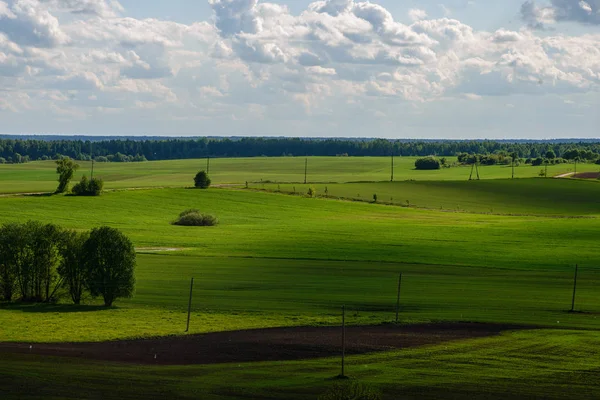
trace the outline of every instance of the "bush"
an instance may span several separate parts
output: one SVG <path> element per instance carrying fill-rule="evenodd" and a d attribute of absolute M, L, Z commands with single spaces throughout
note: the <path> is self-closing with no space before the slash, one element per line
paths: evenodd
<path fill-rule="evenodd" d="M 421 158 L 420 158 L 416 160 L 415 165 L 416 169 L 419 170 L 433 170 L 440 169 L 441 165 L 440 161 L 436 158 L 432 156 Z"/>
<path fill-rule="evenodd" d="M 201 171 L 196 174 L 196 175 L 194 179 L 195 187 L 197 188 L 206 189 L 211 186 L 211 181 L 206 172 L 205 171 Z"/>
<path fill-rule="evenodd" d="M 316 196 L 316 190 L 312 185 L 308 190 L 307 195 L 312 198 Z"/>
<path fill-rule="evenodd" d="M 544 159 L 542 157 L 538 157 L 538 158 L 532 160 L 531 163 L 532 166 L 539 166 L 543 164 L 544 163 Z"/>
<path fill-rule="evenodd" d="M 72 189 L 72 193 L 77 196 L 99 196 L 103 189 L 103 180 L 98 178 L 93 178 L 90 180 L 84 175 L 78 184 L 74 185 Z"/>
<path fill-rule="evenodd" d="M 207 214 L 201 214 L 198 210 L 194 209 L 190 209 L 185 211 L 180 214 L 179 218 L 173 222 L 174 225 L 185 226 L 214 226 L 218 224 L 218 220 L 215 216 Z"/>

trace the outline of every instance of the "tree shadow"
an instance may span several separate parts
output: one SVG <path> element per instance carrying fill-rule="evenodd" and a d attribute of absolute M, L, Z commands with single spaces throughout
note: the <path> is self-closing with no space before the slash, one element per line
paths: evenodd
<path fill-rule="evenodd" d="M 34 193 L 24 194 L 25 197 L 50 197 L 56 194 L 53 192 L 48 192 L 46 193 Z"/>
<path fill-rule="evenodd" d="M 119 308 L 115 306 L 109 307 L 102 305 L 85 305 L 63 304 L 24 303 L 0 303 L 0 310 L 17 311 L 29 313 L 64 313 L 87 312 L 95 312 L 99 311 L 116 309 Z"/>

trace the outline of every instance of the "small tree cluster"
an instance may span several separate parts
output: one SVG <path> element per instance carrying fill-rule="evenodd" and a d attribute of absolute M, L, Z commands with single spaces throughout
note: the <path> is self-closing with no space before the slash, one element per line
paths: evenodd
<path fill-rule="evenodd" d="M 194 179 L 194 183 L 196 188 L 205 189 L 209 188 L 211 184 L 211 181 L 208 175 L 205 171 L 201 171 L 196 174 L 196 175 Z"/>
<path fill-rule="evenodd" d="M 87 176 L 83 175 L 80 182 L 73 186 L 72 193 L 77 196 L 98 196 L 102 193 L 104 183 L 102 179 L 98 178 L 93 178 L 88 180 Z"/>
<path fill-rule="evenodd" d="M 133 246 L 127 237 L 117 230 L 109 227 L 94 228 L 91 232 L 83 233 L 64 229 L 52 224 L 31 221 L 22 224 L 16 223 L 3 224 L 0 228 L 0 296 L 3 301 L 11 301 L 17 299 L 28 302 L 53 302 L 66 295 L 76 304 L 80 303 L 86 291 L 93 297 L 102 296 L 105 306 L 111 306 L 116 298 L 133 296 L 135 281 L 134 274 L 136 258 Z"/>
<path fill-rule="evenodd" d="M 420 158 L 416 160 L 415 164 L 415 168 L 418 170 L 436 170 L 441 168 L 441 164 L 439 160 L 435 157 L 431 156 L 428 157 Z"/>
<path fill-rule="evenodd" d="M 190 209 L 182 212 L 176 220 L 172 222 L 173 225 L 186 226 L 214 226 L 218 224 L 218 220 L 215 216 L 207 214 L 202 214 L 199 210 L 195 209 Z"/>

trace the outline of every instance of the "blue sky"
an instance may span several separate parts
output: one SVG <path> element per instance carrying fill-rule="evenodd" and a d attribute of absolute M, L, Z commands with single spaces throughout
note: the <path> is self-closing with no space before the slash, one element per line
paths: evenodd
<path fill-rule="evenodd" d="M 600 0 L 431 0 L 357 0 L 173 0 L 169 1 L 115 0 L 0 0 L 0 133 L 26 134 L 203 135 L 238 135 L 416 138 L 516 138 L 599 137 L 600 69 Z"/>

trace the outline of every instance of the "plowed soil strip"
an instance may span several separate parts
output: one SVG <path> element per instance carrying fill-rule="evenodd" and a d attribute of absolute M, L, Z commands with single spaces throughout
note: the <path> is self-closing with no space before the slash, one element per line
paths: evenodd
<path fill-rule="evenodd" d="M 54 356 L 77 357 L 86 359 L 146 364 L 180 365 L 264 361 L 297 360 L 338 355 L 341 350 L 341 327 L 298 327 L 296 328 L 278 328 L 215 333 L 147 339 L 90 343 L 62 343 L 50 344 L 0 343 L 0 353 L 21 353 Z M 517 330 L 523 327 L 508 325 L 465 323 L 439 324 L 356 326 L 346 327 L 346 342 L 347 354 L 359 354 L 436 344 L 456 340 L 492 336 L 507 330 Z"/>

